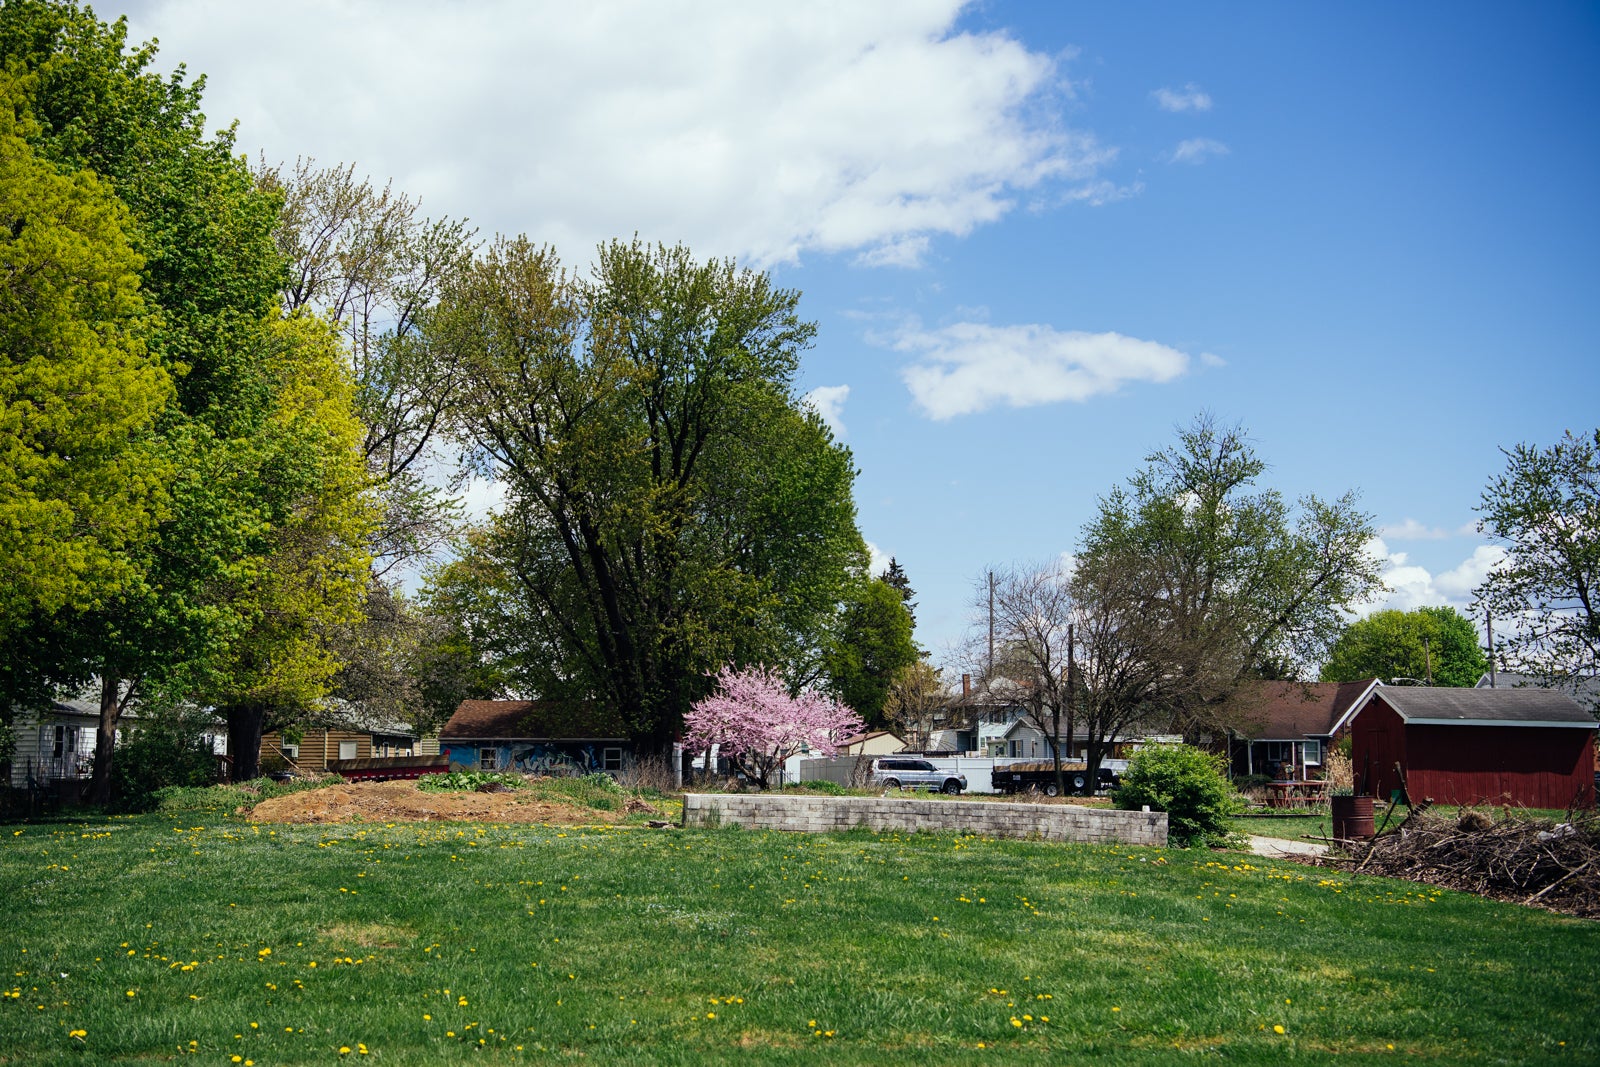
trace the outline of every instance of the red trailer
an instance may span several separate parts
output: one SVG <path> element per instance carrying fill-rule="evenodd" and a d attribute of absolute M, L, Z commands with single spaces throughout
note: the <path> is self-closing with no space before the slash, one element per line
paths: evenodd
<path fill-rule="evenodd" d="M 410 756 L 354 759 L 329 762 L 329 769 L 348 780 L 357 781 L 379 781 L 416 779 L 428 774 L 446 773 L 449 769 L 448 757 L 443 755 L 427 755 L 423 756 Z"/>

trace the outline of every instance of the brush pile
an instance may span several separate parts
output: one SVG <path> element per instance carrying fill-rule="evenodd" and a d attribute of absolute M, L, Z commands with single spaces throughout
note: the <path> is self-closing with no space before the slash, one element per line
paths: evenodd
<path fill-rule="evenodd" d="M 1414 811 L 1396 831 L 1352 847 L 1348 854 L 1324 857 L 1319 864 L 1404 879 L 1546 908 L 1584 918 L 1600 918 L 1600 817 L 1593 809 L 1570 811 L 1562 822 L 1530 817 L 1505 808 L 1495 818 L 1478 809 L 1464 809 L 1453 817 L 1429 810 Z"/>

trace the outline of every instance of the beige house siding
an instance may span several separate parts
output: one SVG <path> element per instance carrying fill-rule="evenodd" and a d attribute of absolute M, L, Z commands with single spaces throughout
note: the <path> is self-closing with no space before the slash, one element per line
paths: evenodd
<path fill-rule="evenodd" d="M 309 730 L 304 732 L 298 747 L 298 755 L 291 755 L 292 749 L 286 746 L 280 734 L 276 732 L 263 735 L 260 752 L 261 761 L 275 761 L 282 758 L 303 770 L 326 769 L 330 763 L 341 759 L 341 743 L 354 743 L 355 749 L 353 756 L 346 753 L 346 758 L 372 758 L 374 754 L 371 734 L 345 730 Z M 377 754 L 396 755 L 409 753 L 391 751 Z"/>

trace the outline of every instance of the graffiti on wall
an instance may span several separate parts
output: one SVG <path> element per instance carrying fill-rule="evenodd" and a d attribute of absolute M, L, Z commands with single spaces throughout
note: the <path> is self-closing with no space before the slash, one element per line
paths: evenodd
<path fill-rule="evenodd" d="M 485 754 L 492 751 L 493 770 L 544 776 L 576 776 L 605 770 L 602 746 L 585 742 L 556 743 L 536 742 L 502 742 L 477 745 L 450 744 L 445 747 L 451 770 L 491 769 L 485 764 Z"/>

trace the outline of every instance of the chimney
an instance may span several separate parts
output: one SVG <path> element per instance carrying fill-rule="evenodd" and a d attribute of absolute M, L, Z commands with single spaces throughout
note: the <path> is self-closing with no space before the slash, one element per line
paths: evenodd
<path fill-rule="evenodd" d="M 962 673 L 962 694 L 964 698 L 970 696 L 971 690 L 971 677 L 970 673 Z"/>

